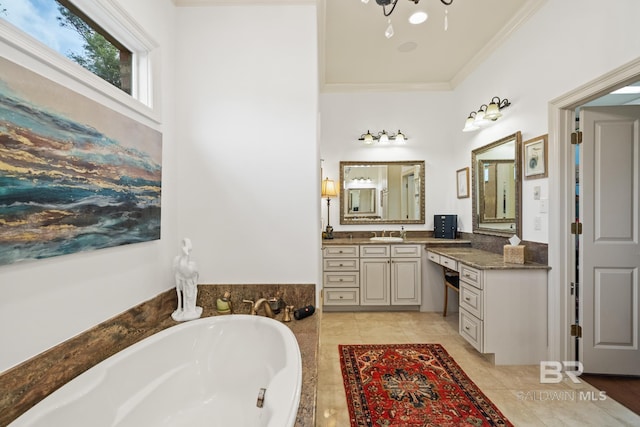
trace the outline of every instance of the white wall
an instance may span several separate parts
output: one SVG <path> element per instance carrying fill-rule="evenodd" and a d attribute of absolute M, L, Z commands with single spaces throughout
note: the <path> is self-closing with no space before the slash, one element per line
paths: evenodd
<path fill-rule="evenodd" d="M 0 267 L 0 341 L 2 348 L 0 355 L 0 372 L 5 370 L 57 344 L 158 294 L 172 286 L 171 261 L 178 250 L 176 227 L 177 205 L 176 201 L 175 132 L 172 119 L 174 102 L 173 65 L 174 7 L 169 0 L 140 0 L 135 2 L 120 1 L 121 5 L 161 47 L 156 53 L 159 60 L 155 65 L 154 77 L 160 86 L 161 99 L 157 99 L 158 112 L 162 112 L 161 125 L 144 118 L 126 106 L 105 97 L 91 88 L 55 70 L 0 40 L 2 55 L 75 90 L 124 114 L 132 115 L 163 133 L 162 240 L 70 255 Z"/>
<path fill-rule="evenodd" d="M 320 246 L 318 229 L 320 200 L 318 151 L 316 122 L 318 108 L 316 11 L 314 5 L 282 6 L 244 6 L 187 7 L 178 9 L 179 45 L 183 47 L 175 58 L 179 91 L 176 120 L 179 130 L 179 234 L 192 238 L 195 257 L 200 266 L 200 283 L 235 284 L 318 283 Z"/>
<path fill-rule="evenodd" d="M 405 230 L 433 230 L 433 214 L 456 213 L 456 179 L 455 171 L 465 166 L 464 160 L 452 155 L 454 136 L 459 130 L 457 118 L 450 115 L 453 98 L 451 92 L 414 92 L 408 93 L 330 93 L 321 95 L 321 140 L 320 155 L 323 160 L 323 176 L 339 182 L 339 161 L 376 161 L 425 160 L 425 206 L 426 224 L 406 225 Z M 368 130 L 375 134 L 383 129 L 392 132 L 402 131 L 409 139 L 404 146 L 386 146 L 366 145 L 357 139 Z M 336 231 L 346 231 L 379 228 L 374 225 L 363 226 L 353 225 L 339 225 L 340 206 L 339 199 L 331 200 L 330 223 Z M 321 208 L 322 222 L 320 229 L 326 226 L 327 207 L 324 199 Z M 400 230 L 400 225 L 388 225 L 381 227 L 390 230 Z"/>

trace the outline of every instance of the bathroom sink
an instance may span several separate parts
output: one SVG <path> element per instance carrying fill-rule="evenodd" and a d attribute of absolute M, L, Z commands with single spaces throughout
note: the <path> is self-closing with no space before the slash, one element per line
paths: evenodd
<path fill-rule="evenodd" d="M 399 237 L 371 237 L 370 239 L 371 241 L 388 242 L 402 242 L 403 240 L 403 238 Z"/>

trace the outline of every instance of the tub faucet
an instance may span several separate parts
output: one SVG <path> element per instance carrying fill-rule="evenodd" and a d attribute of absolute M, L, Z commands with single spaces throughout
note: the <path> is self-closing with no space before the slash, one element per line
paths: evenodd
<path fill-rule="evenodd" d="M 243 303 L 251 304 L 251 315 L 257 315 L 257 314 L 261 307 L 264 307 L 265 316 L 272 318 L 275 316 L 271 308 L 267 299 L 262 297 L 255 302 L 250 300 L 243 300 Z"/>

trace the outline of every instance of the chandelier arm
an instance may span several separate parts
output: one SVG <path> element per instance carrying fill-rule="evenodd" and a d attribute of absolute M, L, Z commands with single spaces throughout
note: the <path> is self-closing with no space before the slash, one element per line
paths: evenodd
<path fill-rule="evenodd" d="M 386 9 L 385 5 L 381 6 L 383 7 L 383 13 L 385 17 L 389 17 L 393 12 L 398 2 L 398 0 L 396 0 L 393 3 L 389 12 L 386 11 Z"/>
<path fill-rule="evenodd" d="M 443 4 L 448 6 L 452 4 L 453 2 L 453 0 L 447 0 L 449 1 L 443 0 L 440 1 L 443 3 Z"/>

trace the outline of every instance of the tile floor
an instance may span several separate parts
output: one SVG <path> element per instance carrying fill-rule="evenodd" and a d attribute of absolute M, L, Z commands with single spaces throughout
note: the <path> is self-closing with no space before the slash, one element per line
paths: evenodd
<path fill-rule="evenodd" d="M 556 384 L 540 384 L 538 366 L 504 366 L 494 367 L 459 335 L 457 313 L 452 313 L 444 319 L 440 313 L 398 312 L 380 313 L 322 313 L 320 341 L 316 427 L 350 427 L 349 419 L 339 362 L 337 344 L 440 343 L 471 378 L 515 426 L 640 426 L 640 417 L 611 399 L 596 401 L 579 400 L 580 392 L 595 391 L 587 382 L 575 385 L 569 381 Z M 598 396 L 597 392 L 584 394 Z"/>

